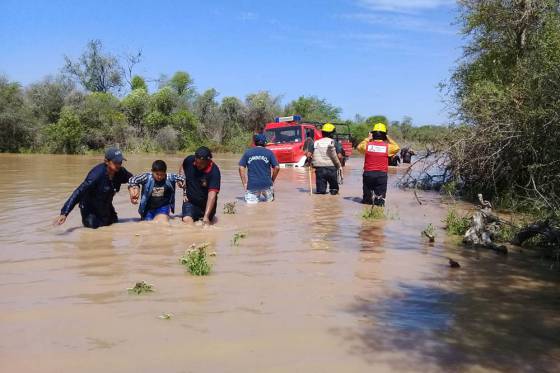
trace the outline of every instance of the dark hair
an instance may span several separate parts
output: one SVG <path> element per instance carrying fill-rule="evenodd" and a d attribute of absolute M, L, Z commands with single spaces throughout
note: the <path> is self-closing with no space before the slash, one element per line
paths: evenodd
<path fill-rule="evenodd" d="M 387 141 L 387 135 L 385 132 L 377 131 L 372 131 L 372 136 L 374 140 L 380 140 Z"/>
<path fill-rule="evenodd" d="M 167 171 L 167 167 L 166 163 L 162 160 L 157 160 L 153 162 L 152 167 L 152 171 L 155 172 L 162 171 L 160 172 L 165 172 Z"/>
<path fill-rule="evenodd" d="M 322 131 L 322 136 L 324 137 L 333 138 L 334 132 L 335 131 L 331 132 Z"/>

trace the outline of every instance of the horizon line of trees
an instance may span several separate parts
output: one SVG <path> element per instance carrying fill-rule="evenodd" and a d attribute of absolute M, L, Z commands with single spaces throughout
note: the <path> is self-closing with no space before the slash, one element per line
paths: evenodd
<path fill-rule="evenodd" d="M 310 121 L 340 121 L 341 109 L 316 96 L 302 96 L 282 106 L 281 96 L 273 96 L 267 90 L 249 94 L 243 100 L 229 95 L 218 100 L 219 93 L 214 87 L 198 93 L 191 75 L 184 71 L 177 71 L 170 77 L 163 75 L 155 81 L 157 88 L 150 93 L 147 80 L 134 72 L 142 57 L 142 51 L 119 58 L 105 51 L 100 40 L 91 40 L 81 56 L 74 60 L 65 55 L 65 62 L 60 74 L 48 77 L 24 87 L 0 75 L 0 152 L 31 152 L 80 153 L 116 145 L 131 151 L 171 151 L 194 148 L 200 144 L 211 145 L 219 151 L 240 151 L 246 147 L 253 132 L 280 115 L 298 114 Z M 413 127 L 411 118 L 406 117 L 402 122 L 393 122 L 391 128 L 397 138 L 413 141 L 429 141 L 441 126 Z M 345 122 L 350 124 L 354 135 L 360 137 L 367 135 L 367 127 L 377 120 L 391 125 L 385 116 L 357 117 Z"/>

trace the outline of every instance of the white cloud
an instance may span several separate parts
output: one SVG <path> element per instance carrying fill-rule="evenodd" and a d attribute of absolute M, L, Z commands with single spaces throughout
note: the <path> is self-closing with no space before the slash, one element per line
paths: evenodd
<path fill-rule="evenodd" d="M 391 12 L 408 12 L 434 9 L 455 4 L 455 0 L 357 0 L 358 4 L 371 10 Z"/>

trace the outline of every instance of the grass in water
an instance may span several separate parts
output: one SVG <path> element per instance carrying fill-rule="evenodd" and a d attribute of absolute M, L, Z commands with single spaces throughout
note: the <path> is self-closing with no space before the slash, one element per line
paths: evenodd
<path fill-rule="evenodd" d="M 137 282 L 133 288 L 129 288 L 127 289 L 129 293 L 132 293 L 138 295 L 153 292 L 153 287 L 151 284 L 147 284 L 147 283 L 143 281 L 141 282 Z"/>
<path fill-rule="evenodd" d="M 232 245 L 235 246 L 239 246 L 240 240 L 245 238 L 247 237 L 247 233 L 243 232 L 238 232 L 236 233 L 235 233 L 232 239 Z"/>
<path fill-rule="evenodd" d="M 429 240 L 431 242 L 435 242 L 435 230 L 434 226 L 430 223 L 422 232 L 422 235 L 426 236 Z"/>
<path fill-rule="evenodd" d="M 228 202 L 224 204 L 223 213 L 226 214 L 236 214 L 236 202 Z"/>
<path fill-rule="evenodd" d="M 471 226 L 471 219 L 468 217 L 459 215 L 457 211 L 453 208 L 448 210 L 448 213 L 444 221 L 446 225 L 446 229 L 450 235 L 458 235 L 463 236 Z"/>
<path fill-rule="evenodd" d="M 210 263 L 208 263 L 206 249 L 210 246 L 206 243 L 198 246 L 194 244 L 185 252 L 184 256 L 180 258 L 180 263 L 184 265 L 190 273 L 196 276 L 204 276 L 209 274 L 211 269 Z"/>
<path fill-rule="evenodd" d="M 390 210 L 390 209 L 379 206 L 372 205 L 371 207 L 365 207 L 362 213 L 362 218 L 365 220 L 394 220 L 398 219 L 398 214 Z"/>

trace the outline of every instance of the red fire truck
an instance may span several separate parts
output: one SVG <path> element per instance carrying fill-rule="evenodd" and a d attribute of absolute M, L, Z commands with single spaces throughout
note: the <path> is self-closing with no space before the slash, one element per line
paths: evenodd
<path fill-rule="evenodd" d="M 303 120 L 300 116 L 295 115 L 293 116 L 276 118 L 275 122 L 266 124 L 263 130 L 268 142 L 266 147 L 273 151 L 282 167 L 303 167 L 305 163 L 306 157 L 304 153 L 304 145 L 307 139 L 311 138 L 314 141 L 322 138 L 321 126 L 325 123 L 319 122 L 312 122 Z M 345 124 L 330 122 L 336 126 L 336 132 L 333 138 L 340 142 L 342 146 L 345 159 L 352 155 L 352 144 L 349 125 Z"/>

